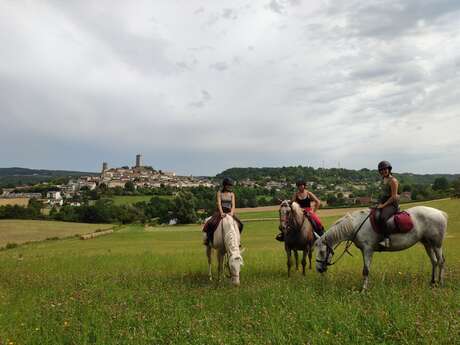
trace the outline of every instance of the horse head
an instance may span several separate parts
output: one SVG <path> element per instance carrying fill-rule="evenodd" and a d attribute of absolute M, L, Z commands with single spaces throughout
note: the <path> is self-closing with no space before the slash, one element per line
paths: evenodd
<path fill-rule="evenodd" d="M 315 243 L 316 249 L 316 269 L 319 273 L 323 273 L 327 271 L 328 266 L 331 265 L 333 254 L 334 256 L 334 251 L 332 247 L 328 242 L 325 235 L 321 236 Z"/>
<path fill-rule="evenodd" d="M 228 260 L 231 277 L 232 284 L 239 287 L 240 281 L 239 277 L 240 269 L 241 265 L 243 265 L 243 258 L 242 258 L 239 246 L 240 242 L 240 236 L 238 226 L 235 220 L 229 214 L 222 219 L 223 235 L 226 251 L 228 255 Z"/>
<path fill-rule="evenodd" d="M 283 200 L 280 205 L 279 212 L 279 219 L 280 223 L 279 228 L 284 234 L 286 234 L 288 228 L 290 216 L 292 211 L 291 208 L 291 201 L 289 200 Z"/>

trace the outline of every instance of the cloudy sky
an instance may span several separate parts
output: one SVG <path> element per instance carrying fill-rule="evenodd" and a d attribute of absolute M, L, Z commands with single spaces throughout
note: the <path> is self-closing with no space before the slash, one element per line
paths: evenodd
<path fill-rule="evenodd" d="M 111 166 L 133 165 L 136 153 L 143 153 L 145 163 L 159 169 L 176 171 L 182 174 L 213 175 L 229 167 L 307 165 L 317 167 L 373 168 L 380 159 L 391 160 L 396 171 L 424 173 L 460 173 L 460 0 L 389 0 L 337 1 L 287 0 L 204 1 L 186 0 L 124 1 L 102 0 L 46 1 L 0 0 L 0 167 L 19 166 L 25 167 L 98 171 L 103 160 Z"/>

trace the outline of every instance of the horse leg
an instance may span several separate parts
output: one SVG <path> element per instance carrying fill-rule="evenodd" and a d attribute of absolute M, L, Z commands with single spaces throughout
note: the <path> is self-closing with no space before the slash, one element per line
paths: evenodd
<path fill-rule="evenodd" d="M 288 277 L 290 277 L 290 272 L 292 264 L 292 260 L 291 256 L 292 254 L 292 250 L 286 247 L 287 262 Z"/>
<path fill-rule="evenodd" d="M 305 249 L 303 250 L 302 263 L 302 273 L 305 277 L 306 271 L 305 273 L 306 263 L 307 250 L 309 249 Z"/>
<path fill-rule="evenodd" d="M 208 261 L 208 277 L 211 282 L 212 280 L 212 249 L 210 245 L 206 246 L 206 253 Z"/>
<path fill-rule="evenodd" d="M 373 253 L 372 249 L 364 249 L 363 251 L 362 249 L 363 261 L 364 265 L 363 268 L 363 281 L 362 292 L 366 291 L 368 289 L 369 277 L 369 273 L 370 267 L 372 260 Z"/>
<path fill-rule="evenodd" d="M 442 286 L 444 285 L 444 267 L 445 259 L 442 251 L 442 247 L 436 247 L 438 248 L 434 248 L 434 251 L 437 259 L 438 265 L 438 281 L 441 287 Z"/>
<path fill-rule="evenodd" d="M 426 245 L 424 242 L 424 246 L 428 256 L 429 256 L 432 266 L 431 282 L 429 283 L 433 286 L 434 286 L 436 282 L 435 280 L 436 272 L 436 268 L 438 265 L 438 261 L 435 252 L 433 248 L 430 244 L 426 243 Z"/>
<path fill-rule="evenodd" d="M 296 250 L 294 250 L 294 255 L 295 261 L 296 271 L 300 270 L 299 269 L 299 262 L 298 251 Z"/>
<path fill-rule="evenodd" d="M 220 281 L 223 274 L 223 265 L 224 257 L 225 253 L 220 250 L 218 250 L 218 281 Z"/>

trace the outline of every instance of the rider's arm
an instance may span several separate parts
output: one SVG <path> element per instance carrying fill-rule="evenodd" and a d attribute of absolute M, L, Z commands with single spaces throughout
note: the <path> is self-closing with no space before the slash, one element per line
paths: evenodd
<path fill-rule="evenodd" d="M 391 194 L 390 198 L 383 203 L 382 208 L 392 203 L 398 199 L 398 193 L 397 195 L 398 189 L 398 182 L 395 177 L 390 180 Z"/>
<path fill-rule="evenodd" d="M 234 215 L 235 211 L 236 204 L 235 193 L 232 193 L 232 206 L 230 214 L 232 216 Z"/>
<path fill-rule="evenodd" d="M 319 198 L 313 193 L 312 192 L 308 192 L 310 197 L 315 203 L 314 212 L 315 212 L 320 208 L 321 202 Z"/>
<path fill-rule="evenodd" d="M 297 197 L 297 193 L 294 193 L 291 199 L 292 202 L 295 202 Z"/>
<path fill-rule="evenodd" d="M 225 215 L 224 214 L 223 209 L 222 211 L 221 198 L 221 193 L 219 192 L 217 192 L 217 208 L 221 216 Z"/>

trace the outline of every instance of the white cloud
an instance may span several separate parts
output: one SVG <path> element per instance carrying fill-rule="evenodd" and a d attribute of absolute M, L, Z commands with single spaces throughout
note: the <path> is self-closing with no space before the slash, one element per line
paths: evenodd
<path fill-rule="evenodd" d="M 372 167 L 383 158 L 392 159 L 399 170 L 419 172 L 459 172 L 460 163 L 452 158 L 460 146 L 457 132 L 460 127 L 460 73 L 460 6 L 457 1 L 354 1 L 332 2 L 285 0 L 234 1 L 231 8 L 221 3 L 200 1 L 180 2 L 169 1 L 129 3 L 79 1 L 17 2 L 0 2 L 0 125 L 3 130 L 0 145 L 5 148 L 12 138 L 29 138 L 2 152 L 2 166 L 39 164 L 43 167 L 98 169 L 100 161 L 109 158 L 115 161 L 142 151 L 148 163 L 165 169 L 173 168 L 183 173 L 212 174 L 234 165 L 336 164 L 351 168 Z M 39 141 L 40 159 L 27 154 L 33 140 Z"/>

